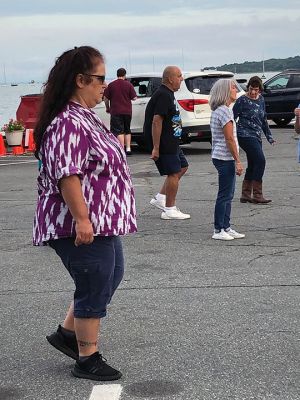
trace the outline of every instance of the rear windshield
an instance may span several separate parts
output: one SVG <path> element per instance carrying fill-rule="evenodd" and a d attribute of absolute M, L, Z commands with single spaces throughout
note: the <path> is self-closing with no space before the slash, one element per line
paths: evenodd
<path fill-rule="evenodd" d="M 208 95 L 210 94 L 210 91 L 213 85 L 218 79 L 223 78 L 232 78 L 232 75 L 218 75 L 214 76 L 198 76 L 185 79 L 185 82 L 187 87 L 190 92 Z M 240 88 L 238 85 L 238 89 L 240 90 Z"/>

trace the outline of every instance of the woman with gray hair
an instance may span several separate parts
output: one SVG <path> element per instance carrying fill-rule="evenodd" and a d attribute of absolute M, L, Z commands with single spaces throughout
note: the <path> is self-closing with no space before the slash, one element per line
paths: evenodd
<path fill-rule="evenodd" d="M 212 137 L 212 161 L 218 172 L 218 180 L 219 188 L 215 206 L 214 221 L 214 232 L 211 239 L 222 240 L 230 240 L 244 238 L 244 234 L 239 233 L 232 229 L 230 225 L 231 205 L 235 189 L 235 183 L 236 175 L 240 176 L 243 172 L 243 166 L 239 157 L 239 150 L 236 131 L 236 127 L 232 110 L 228 107 L 236 100 L 237 90 L 236 82 L 232 79 L 219 79 L 213 86 L 210 93 L 210 106 L 212 110 L 210 125 Z"/>

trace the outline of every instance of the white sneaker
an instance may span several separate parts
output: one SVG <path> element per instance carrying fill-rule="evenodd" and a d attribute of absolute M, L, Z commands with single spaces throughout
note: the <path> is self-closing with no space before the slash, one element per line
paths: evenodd
<path fill-rule="evenodd" d="M 225 231 L 228 234 L 235 239 L 240 239 L 245 237 L 245 234 L 239 233 L 234 230 L 230 228 L 229 229 Z"/>
<path fill-rule="evenodd" d="M 186 214 L 181 212 L 178 208 L 174 208 L 176 209 L 166 210 L 161 214 L 161 219 L 167 220 L 176 219 L 181 220 L 190 219 L 190 214 Z"/>
<path fill-rule="evenodd" d="M 230 234 L 226 232 L 223 229 L 219 232 L 214 232 L 213 236 L 212 234 L 212 239 L 219 240 L 226 240 L 224 241 L 234 240 L 234 237 L 230 235 Z"/>
<path fill-rule="evenodd" d="M 150 204 L 162 210 L 165 210 L 165 200 L 159 200 L 155 198 L 153 198 L 150 200 Z"/>

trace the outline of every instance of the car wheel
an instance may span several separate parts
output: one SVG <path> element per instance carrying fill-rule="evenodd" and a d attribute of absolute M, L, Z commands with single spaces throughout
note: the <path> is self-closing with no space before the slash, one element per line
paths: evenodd
<path fill-rule="evenodd" d="M 290 118 L 274 118 L 273 120 L 278 127 L 284 127 L 288 125 L 292 119 L 292 118 L 288 117 Z"/>

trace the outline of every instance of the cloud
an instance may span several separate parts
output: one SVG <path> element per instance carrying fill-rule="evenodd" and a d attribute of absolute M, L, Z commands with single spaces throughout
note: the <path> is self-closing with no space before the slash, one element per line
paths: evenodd
<path fill-rule="evenodd" d="M 73 14 L 87 14 L 91 15 L 95 14 L 111 14 L 114 10 L 118 14 L 147 16 L 148 15 L 158 15 L 164 12 L 171 12 L 174 10 L 181 10 L 204 11 L 208 10 L 213 11 L 217 9 L 222 9 L 226 12 L 232 10 L 242 11 L 251 8 L 259 13 L 263 9 L 269 9 L 288 10 L 299 9 L 299 4 L 298 0 L 285 0 L 284 2 L 280 0 L 251 0 L 251 2 L 236 0 L 199 0 L 163 0 L 100 0 L 85 0 L 84 2 L 81 0 L 25 0 L 27 1 L 14 0 L 6 1 L 2 0 L 1 11 L 1 16 L 34 15 L 55 15 L 60 14 L 64 15 Z"/>
<path fill-rule="evenodd" d="M 44 80 L 56 57 L 68 48 L 85 44 L 99 48 L 106 55 L 108 76 L 113 77 L 117 67 L 122 65 L 135 72 L 155 69 L 160 70 L 167 64 L 177 64 L 186 69 L 197 69 L 209 65 L 256 60 L 274 57 L 282 58 L 299 54 L 297 42 L 300 35 L 300 13 L 297 0 L 273 1 L 252 0 L 250 3 L 241 1 L 175 0 L 154 1 L 120 0 L 101 1 L 97 0 L 50 1 L 30 0 L 21 3 L 14 0 L 1 5 L 0 25 L 3 33 L 0 37 L 0 63 L 5 63 L 7 76 L 10 81 Z"/>

